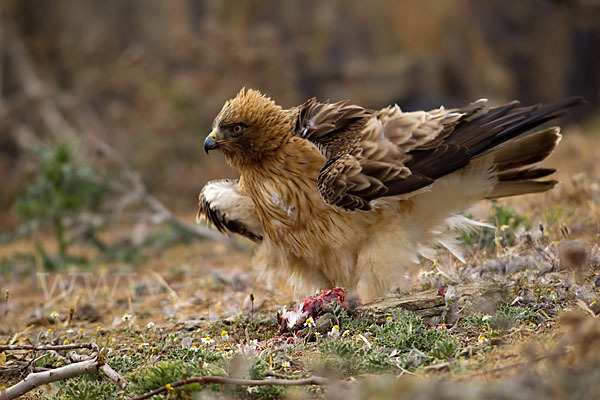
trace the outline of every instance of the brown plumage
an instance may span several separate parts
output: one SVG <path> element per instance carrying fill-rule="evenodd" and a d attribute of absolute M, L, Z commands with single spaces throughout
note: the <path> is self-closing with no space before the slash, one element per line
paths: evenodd
<path fill-rule="evenodd" d="M 213 131 L 205 141 L 205 150 L 220 149 L 228 163 L 240 171 L 240 181 L 217 181 L 208 183 L 201 193 L 199 216 L 208 218 L 219 230 L 242 234 L 261 243 L 255 257 L 256 263 L 287 274 L 293 283 L 309 290 L 341 286 L 358 295 L 362 301 L 368 301 L 402 284 L 407 266 L 426 250 L 427 243 L 437 241 L 457 254 L 451 238 L 437 235 L 439 225 L 470 225 L 470 220 L 453 215 L 479 200 L 546 191 L 558 182 L 551 180 L 538 181 L 555 171 L 534 166 L 550 155 L 560 139 L 559 127 L 530 132 L 535 127 L 562 114 L 566 108 L 581 103 L 581 98 L 567 99 L 553 104 L 522 107 L 516 102 L 489 109 L 483 99 L 461 109 L 403 112 L 396 106 L 372 111 L 346 102 L 321 103 L 313 99 L 286 111 L 256 90 L 243 90 L 226 103 L 214 122 Z"/>

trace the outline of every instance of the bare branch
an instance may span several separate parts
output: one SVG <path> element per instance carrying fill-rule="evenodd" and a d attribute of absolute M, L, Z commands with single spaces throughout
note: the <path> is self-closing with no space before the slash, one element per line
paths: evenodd
<path fill-rule="evenodd" d="M 103 365 L 99 367 L 100 371 L 101 371 L 111 380 L 118 386 L 122 389 L 125 390 L 130 383 L 126 380 L 117 372 L 113 369 L 107 364 L 103 364 Z"/>
<path fill-rule="evenodd" d="M 205 376 L 201 377 L 196 377 L 167 384 L 172 388 L 193 383 L 208 384 L 226 384 L 242 386 L 265 386 L 269 385 L 290 386 L 315 385 L 326 385 L 332 383 L 333 380 L 322 377 L 316 376 L 300 379 L 270 379 L 262 380 L 240 379 L 218 376 Z M 132 399 L 135 400 L 141 400 L 146 399 L 169 390 L 166 385 L 162 387 Z"/>
<path fill-rule="evenodd" d="M 58 368 L 42 372 L 35 372 L 28 375 L 25 379 L 14 385 L 0 392 L 0 399 L 3 396 L 10 400 L 18 397 L 40 386 L 54 382 L 71 378 L 93 372 L 98 370 L 98 362 L 95 360 L 87 360 Z"/>
<path fill-rule="evenodd" d="M 0 351 L 28 350 L 39 351 L 46 351 L 53 350 L 57 351 L 64 350 L 81 349 L 83 348 L 92 350 L 97 349 L 97 345 L 93 343 L 88 343 L 78 344 L 72 343 L 74 344 L 52 345 L 39 345 L 39 346 L 23 344 L 19 345 L 0 345 Z"/>

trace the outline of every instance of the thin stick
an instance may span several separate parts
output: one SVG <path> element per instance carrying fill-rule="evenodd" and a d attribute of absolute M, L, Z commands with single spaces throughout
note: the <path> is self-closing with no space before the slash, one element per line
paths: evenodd
<path fill-rule="evenodd" d="M 290 386 L 313 385 L 325 385 L 331 383 L 332 380 L 323 377 L 317 376 L 301 379 L 278 379 L 262 380 L 240 379 L 218 376 L 205 376 L 203 377 L 195 377 L 184 380 L 174 382 L 169 384 L 170 388 L 173 388 L 193 383 L 208 384 L 226 384 L 244 386 L 265 386 L 269 385 Z M 157 389 L 132 399 L 135 400 L 143 400 L 164 392 L 168 390 L 166 386 L 164 386 Z"/>
<path fill-rule="evenodd" d="M 97 345 L 93 343 L 88 343 L 78 344 L 72 343 L 74 344 L 52 345 L 41 345 L 39 346 L 22 344 L 20 345 L 0 345 L 0 351 L 23 350 L 43 351 L 46 350 L 64 350 L 79 349 L 83 348 L 88 349 L 96 349 Z"/>

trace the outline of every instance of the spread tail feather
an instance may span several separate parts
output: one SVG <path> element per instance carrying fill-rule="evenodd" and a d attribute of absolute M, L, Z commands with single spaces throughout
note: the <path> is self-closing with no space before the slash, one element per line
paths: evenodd
<path fill-rule="evenodd" d="M 535 168 L 534 165 L 544 160 L 550 155 L 561 140 L 560 128 L 552 127 L 543 130 L 521 136 L 490 149 L 482 154 L 495 157 L 493 166 L 498 182 L 494 188 L 485 198 L 490 199 L 500 198 L 524 194 L 545 192 L 553 188 L 558 182 L 554 180 L 540 181 L 535 180 L 552 174 L 556 170 L 545 168 Z"/>

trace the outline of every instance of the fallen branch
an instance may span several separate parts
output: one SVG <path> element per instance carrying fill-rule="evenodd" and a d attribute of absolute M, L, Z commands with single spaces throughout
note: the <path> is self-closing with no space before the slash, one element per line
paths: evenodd
<path fill-rule="evenodd" d="M 101 371 L 111 380 L 118 386 L 123 390 L 126 390 L 130 383 L 126 380 L 117 372 L 113 369 L 107 364 L 103 364 L 103 365 L 99 367 L 100 371 Z"/>
<path fill-rule="evenodd" d="M 322 377 L 316 376 L 300 379 L 276 379 L 262 380 L 240 379 L 218 376 L 204 376 L 202 377 L 196 377 L 178 381 L 168 384 L 169 388 L 168 390 L 166 385 L 137 397 L 134 397 L 133 400 L 141 400 L 146 399 L 176 387 L 194 383 L 199 383 L 203 385 L 208 384 L 226 384 L 242 386 L 265 386 L 269 385 L 288 386 L 317 385 L 325 385 L 331 383 L 332 380 Z"/>
<path fill-rule="evenodd" d="M 9 350 L 24 350 L 56 352 L 58 350 L 67 350 L 84 348 L 93 350 L 91 355 L 81 355 L 72 351 L 67 354 L 68 358 L 75 361 L 68 365 L 55 369 L 41 368 L 37 368 L 23 380 L 11 387 L 0 392 L 0 400 L 15 398 L 39 386 L 97 371 L 101 371 L 112 381 L 124 391 L 130 383 L 126 380 L 116 371 L 104 362 L 103 353 L 99 351 L 98 345 L 94 343 L 85 343 L 83 344 L 49 345 L 32 346 L 34 345 L 4 345 L 0 346 L 0 351 Z"/>
<path fill-rule="evenodd" d="M 21 350 L 44 351 L 48 351 L 53 350 L 58 351 L 62 350 L 83 349 L 81 348 L 90 349 L 97 349 L 97 345 L 93 343 L 88 343 L 78 344 L 72 343 L 74 344 L 52 345 L 38 345 L 40 346 L 22 344 L 20 345 L 0 345 L 0 351 L 12 351 Z"/>
<path fill-rule="evenodd" d="M 391 310 L 398 308 L 402 308 L 413 312 L 421 317 L 428 323 L 432 320 L 440 320 L 447 308 L 444 296 L 439 295 L 438 290 L 429 290 L 408 295 L 394 296 L 390 296 L 378 299 L 368 304 L 362 305 L 353 310 L 352 313 L 356 318 L 370 321 L 378 323 L 384 323 Z M 507 289 L 504 285 L 493 283 L 482 282 L 455 286 L 457 293 L 457 300 L 475 300 L 479 298 L 483 298 L 487 299 L 493 303 L 498 303 L 507 297 Z"/>
<path fill-rule="evenodd" d="M 50 383 L 67 379 L 93 372 L 98 370 L 98 364 L 97 360 L 88 360 L 80 362 L 42 372 L 38 372 L 30 373 L 25 379 L 14 385 L 0 392 L 0 399 L 6 398 L 8 400 L 16 398 L 40 386 L 45 385 Z"/>

